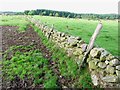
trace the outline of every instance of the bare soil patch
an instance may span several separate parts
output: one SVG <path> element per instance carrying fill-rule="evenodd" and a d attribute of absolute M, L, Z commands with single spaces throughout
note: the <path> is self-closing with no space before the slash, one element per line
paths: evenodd
<path fill-rule="evenodd" d="M 36 50 L 37 49 L 41 50 L 41 53 L 42 51 L 44 57 L 50 59 L 51 55 L 51 54 L 47 48 L 47 47 L 42 44 L 44 43 L 42 43 L 40 38 L 36 32 L 35 32 L 31 26 L 29 27 L 28 28 L 25 32 L 21 32 L 17 31 L 18 27 L 10 26 L 3 26 L 2 29 L 2 48 L 3 52 L 10 48 L 12 46 L 21 46 L 19 45 L 25 46 L 34 45 L 34 49 Z"/>
<path fill-rule="evenodd" d="M 30 25 L 27 30 L 24 32 L 20 32 L 16 29 L 18 29 L 18 27 L 12 26 L 2 26 L 2 47 L 3 53 L 7 50 L 12 46 L 26 46 L 33 45 L 33 48 L 31 49 L 35 50 L 37 49 L 41 51 L 45 59 L 46 57 L 49 61 L 49 65 L 51 69 L 52 67 L 52 71 L 58 75 L 58 84 L 61 88 L 62 87 L 64 83 L 66 85 L 68 82 L 68 80 L 63 79 L 65 78 L 60 78 L 60 73 L 57 67 L 53 67 L 56 63 L 52 61 L 52 54 L 46 46 L 41 42 L 41 38 L 38 35 L 33 29 Z M 11 85 L 7 85 L 10 87 L 7 87 L 6 82 L 5 83 L 3 79 L 3 88 L 24 88 L 31 87 L 28 85 L 32 85 L 29 83 L 33 82 L 29 80 L 25 80 L 25 82 L 21 81 L 19 77 L 15 77 L 15 80 L 11 83 L 9 84 Z M 13 54 L 14 53 L 10 53 L 10 55 L 8 55 L 7 59 L 11 59 Z M 35 86 L 36 88 L 40 88 L 44 86 L 39 85 L 41 86 L 37 85 L 39 86 Z M 22 52 L 25 52 L 24 50 L 22 51 L 22 48 L 21 50 Z M 24 86 L 26 85 L 26 82 L 28 86 Z"/>

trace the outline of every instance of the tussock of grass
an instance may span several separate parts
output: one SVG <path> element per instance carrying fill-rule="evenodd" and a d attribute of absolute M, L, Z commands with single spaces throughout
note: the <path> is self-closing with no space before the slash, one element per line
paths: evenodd
<path fill-rule="evenodd" d="M 25 80 L 23 79 L 28 78 L 28 80 L 34 80 L 30 82 L 34 83 L 31 85 L 38 85 L 43 84 L 45 88 L 53 88 L 57 87 L 57 78 L 55 74 L 54 75 L 51 69 L 50 69 L 48 64 L 49 64 L 47 59 L 45 59 L 42 55 L 42 53 L 38 50 L 32 51 L 29 49 L 33 48 L 31 47 L 14 46 L 16 47 L 12 47 L 7 53 L 6 51 L 6 54 L 10 52 L 15 50 L 15 52 L 13 56 L 10 60 L 6 60 L 6 58 L 4 58 L 3 63 L 3 67 L 2 72 L 3 70 L 3 76 L 4 80 L 8 81 L 12 81 L 14 80 L 16 76 L 20 78 L 21 80 Z M 21 50 L 21 48 L 26 50 L 30 50 L 29 52 L 24 52 L 24 53 L 19 51 L 20 48 Z"/>

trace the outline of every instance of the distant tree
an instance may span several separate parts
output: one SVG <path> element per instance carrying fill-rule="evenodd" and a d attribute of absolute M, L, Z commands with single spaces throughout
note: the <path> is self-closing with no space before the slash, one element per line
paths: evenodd
<path fill-rule="evenodd" d="M 35 10 L 31 10 L 28 14 L 29 15 L 36 15 L 36 11 Z"/>
<path fill-rule="evenodd" d="M 51 14 L 50 12 L 49 16 L 53 16 L 52 12 Z"/>
<path fill-rule="evenodd" d="M 45 10 L 42 14 L 42 15 L 46 15 L 47 14 Z"/>
<path fill-rule="evenodd" d="M 28 15 L 29 11 L 30 10 L 25 10 L 24 13 L 26 15 Z"/>
<path fill-rule="evenodd" d="M 74 14 L 73 18 L 76 18 L 77 14 Z"/>
<path fill-rule="evenodd" d="M 26 10 L 25 9 L 24 14 L 29 15 L 38 15 L 51 16 L 61 17 L 70 18 L 77 18 L 90 19 L 88 20 L 93 19 L 107 19 L 112 20 L 120 18 L 120 14 L 119 16 L 116 14 L 80 14 L 68 12 L 62 11 L 46 10 L 47 9 L 45 9 L 39 9 L 35 10 L 30 10 L 32 11 Z M 19 13 L 17 14 L 21 14 L 23 13 Z"/>
<path fill-rule="evenodd" d="M 54 17 L 56 13 L 56 12 L 54 10 L 53 15 Z"/>
<path fill-rule="evenodd" d="M 18 12 L 14 15 L 24 15 L 24 13 L 22 12 Z"/>
<path fill-rule="evenodd" d="M 70 14 L 68 14 L 67 18 L 70 18 Z"/>
<path fill-rule="evenodd" d="M 77 14 L 75 18 L 79 18 L 78 19 L 82 18 L 81 15 L 78 14 L 78 16 Z"/>
<path fill-rule="evenodd" d="M 59 13 L 56 13 L 55 16 L 58 17 L 59 17 Z"/>
<path fill-rule="evenodd" d="M 59 13 L 59 17 L 62 17 L 62 12 L 57 12 Z"/>

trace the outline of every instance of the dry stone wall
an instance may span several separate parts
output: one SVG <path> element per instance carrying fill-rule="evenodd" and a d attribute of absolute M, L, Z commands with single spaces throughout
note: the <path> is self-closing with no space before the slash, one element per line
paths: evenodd
<path fill-rule="evenodd" d="M 111 54 L 107 51 L 105 49 L 97 47 L 94 47 L 90 52 L 89 56 L 88 54 L 87 63 L 88 63 L 92 81 L 95 86 L 98 86 L 106 88 L 106 87 L 113 88 L 120 88 L 120 60 L 116 57 Z M 74 55 L 76 57 L 75 61 L 76 61 L 79 66 L 80 64 L 87 47 L 87 45 L 80 37 L 76 37 L 68 35 L 64 33 L 62 33 L 56 30 L 52 27 L 48 27 L 48 26 L 32 18 L 28 18 L 29 20 L 42 30 L 42 31 L 46 37 L 54 42 L 60 47 L 65 49 L 69 57 L 70 56 Z"/>

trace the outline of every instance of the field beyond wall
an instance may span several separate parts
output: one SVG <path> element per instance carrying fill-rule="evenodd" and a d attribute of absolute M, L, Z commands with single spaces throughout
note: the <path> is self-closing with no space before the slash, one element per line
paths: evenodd
<path fill-rule="evenodd" d="M 94 20 L 80 19 L 71 19 L 65 18 L 55 17 L 45 16 L 41 16 L 35 15 L 37 16 L 32 16 L 36 19 L 42 22 L 47 24 L 48 26 L 52 26 L 50 25 L 54 24 L 54 28 L 59 31 L 62 32 L 64 32 L 71 35 L 75 36 L 79 36 L 85 41 L 87 42 L 85 43 L 89 43 L 89 39 L 90 39 L 99 21 L 98 20 Z M 104 48 L 111 53 L 116 56 L 120 55 L 120 51 L 118 51 L 118 21 L 116 20 L 101 20 L 101 21 L 103 25 L 103 27 L 101 31 L 99 36 L 98 36 L 96 41 L 95 44 L 97 46 Z"/>
<path fill-rule="evenodd" d="M 35 15 L 36 16 L 32 16 L 36 19 L 42 22 L 47 24 L 48 26 L 52 26 L 50 25 L 54 24 L 54 28 L 59 31 L 62 32 L 64 32 L 71 35 L 75 36 L 79 36 L 85 41 L 87 42 L 85 43 L 89 43 L 89 40 L 93 33 L 99 21 L 97 20 L 78 19 L 71 19 L 56 17 L 45 16 L 41 16 Z M 98 36 L 96 41 L 95 44 L 96 45 L 100 47 L 104 48 L 111 53 L 116 56 L 120 55 L 120 51 L 118 51 L 118 21 L 116 20 L 101 20 L 103 24 L 103 27 L 101 31 L 99 36 Z M 16 26 L 16 25 L 20 27 L 19 29 L 22 30 L 28 28 L 26 27 L 28 23 L 28 22 L 21 18 L 21 20 L 16 20 L 20 18 L 17 16 L 0 16 L 0 25 L 9 25 Z M 9 23 L 8 21 L 9 19 Z M 16 19 L 13 19 L 14 18 Z"/>

